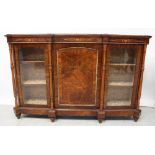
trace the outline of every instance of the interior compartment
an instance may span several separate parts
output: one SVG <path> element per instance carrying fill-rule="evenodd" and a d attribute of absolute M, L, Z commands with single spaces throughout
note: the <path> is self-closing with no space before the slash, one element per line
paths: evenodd
<path fill-rule="evenodd" d="M 37 85 L 33 86 L 35 85 L 32 85 L 28 86 L 23 86 L 24 104 L 34 104 L 45 105 L 47 104 L 46 97 L 47 99 L 46 94 L 46 86 L 44 85 Z"/>
<path fill-rule="evenodd" d="M 131 64 L 135 64 L 136 58 L 135 53 L 135 49 L 131 48 L 111 48 L 109 52 L 110 52 L 109 54 L 110 58 L 109 59 L 110 63 L 118 63 Z"/>
<path fill-rule="evenodd" d="M 44 49 L 37 47 L 24 47 L 26 48 L 21 48 L 20 51 L 20 60 L 23 61 L 44 61 L 45 59 L 44 53 Z"/>
<path fill-rule="evenodd" d="M 134 79 L 134 77 L 135 65 L 126 65 L 122 66 L 121 64 L 121 66 L 117 65 L 110 65 L 109 68 L 109 73 L 108 77 L 109 75 L 108 80 L 110 82 L 129 82 L 133 83 Z"/>
<path fill-rule="evenodd" d="M 129 106 L 131 105 L 132 91 L 132 87 L 127 87 L 109 86 L 108 88 L 107 103 L 108 106 Z"/>
<path fill-rule="evenodd" d="M 39 83 L 39 80 L 40 82 L 41 83 L 45 83 L 45 80 L 46 79 L 45 76 L 45 66 L 44 62 L 38 62 L 40 63 L 36 62 L 38 63 L 21 63 L 21 72 L 22 82 L 28 81 L 33 81 Z M 40 81 L 44 81 L 44 82 L 42 82 Z M 31 83 L 33 82 L 29 82 Z"/>

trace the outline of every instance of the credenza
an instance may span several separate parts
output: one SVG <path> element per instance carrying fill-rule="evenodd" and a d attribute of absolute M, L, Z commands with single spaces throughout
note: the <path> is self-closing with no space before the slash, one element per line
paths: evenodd
<path fill-rule="evenodd" d="M 85 34 L 8 34 L 6 35 L 9 46 L 13 86 L 15 101 L 14 111 L 17 118 L 20 118 L 21 114 L 34 115 L 46 115 L 53 121 L 60 116 L 83 117 L 93 117 L 97 119 L 101 122 L 108 117 L 119 118 L 133 118 L 136 122 L 141 114 L 140 105 L 140 101 L 145 57 L 147 45 L 151 36 L 136 35 Z"/>

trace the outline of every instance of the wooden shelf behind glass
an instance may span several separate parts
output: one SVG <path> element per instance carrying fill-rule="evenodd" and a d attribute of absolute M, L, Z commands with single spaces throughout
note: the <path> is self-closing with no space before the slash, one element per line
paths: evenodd
<path fill-rule="evenodd" d="M 133 82 L 108 82 L 110 83 L 107 85 L 111 86 L 126 86 L 124 87 L 128 86 L 126 87 L 132 87 L 133 86 Z"/>
<path fill-rule="evenodd" d="M 46 80 L 27 80 L 22 82 L 24 83 L 22 84 L 27 85 L 45 85 L 46 84 Z"/>
<path fill-rule="evenodd" d="M 111 100 L 113 101 L 108 101 L 107 104 L 109 106 L 130 106 L 131 105 L 131 101 L 124 100 L 118 101 L 120 100 Z"/>
<path fill-rule="evenodd" d="M 122 63 L 111 63 L 108 65 L 113 66 L 135 66 L 135 64 Z"/>
<path fill-rule="evenodd" d="M 25 104 L 38 105 L 47 105 L 47 100 L 43 99 L 29 99 L 24 102 Z"/>
<path fill-rule="evenodd" d="M 22 65 L 23 64 L 36 63 L 44 63 L 46 61 L 21 61 Z"/>

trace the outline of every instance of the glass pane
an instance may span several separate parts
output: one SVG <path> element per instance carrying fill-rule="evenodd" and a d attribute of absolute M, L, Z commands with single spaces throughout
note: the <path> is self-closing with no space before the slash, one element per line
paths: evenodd
<path fill-rule="evenodd" d="M 32 48 L 34 47 L 27 47 L 20 49 L 23 51 L 21 52 L 20 53 L 20 60 L 27 61 L 44 61 L 45 60 L 44 53 L 43 49 L 41 48 L 36 48 L 38 47 Z"/>
<path fill-rule="evenodd" d="M 131 105 L 132 91 L 132 87 L 128 86 L 124 86 L 122 85 L 118 86 L 112 85 L 114 86 L 108 86 L 108 95 L 107 99 L 108 103 L 107 101 L 108 106 L 129 106 Z"/>
<path fill-rule="evenodd" d="M 21 48 L 19 52 L 20 59 L 20 63 L 21 81 L 22 85 L 23 95 L 24 104 L 39 105 L 47 105 L 46 88 L 46 84 L 45 65 L 44 50 L 43 48 L 27 47 L 23 47 L 25 48 Z"/>
<path fill-rule="evenodd" d="M 129 82 L 133 83 L 134 79 L 134 75 L 133 77 L 135 69 L 135 65 L 121 65 L 123 66 L 115 65 L 111 65 L 110 63 L 109 68 L 109 82 Z"/>
<path fill-rule="evenodd" d="M 108 92 L 106 102 L 107 102 L 107 106 L 129 106 L 131 105 L 132 93 L 134 78 L 135 67 L 136 61 L 136 52 L 135 48 L 121 47 L 115 47 L 117 46 L 110 48 L 109 55 L 109 65 L 107 66 L 108 70 L 108 82 L 107 86 Z"/>
<path fill-rule="evenodd" d="M 22 66 L 21 71 L 22 80 L 23 82 L 28 81 L 44 80 L 45 82 L 45 66 L 44 62 L 30 62 L 32 63 L 22 62 L 21 60 L 21 68 Z"/>
<path fill-rule="evenodd" d="M 135 49 L 131 48 L 112 48 L 110 51 L 110 63 L 116 63 L 135 64 Z"/>

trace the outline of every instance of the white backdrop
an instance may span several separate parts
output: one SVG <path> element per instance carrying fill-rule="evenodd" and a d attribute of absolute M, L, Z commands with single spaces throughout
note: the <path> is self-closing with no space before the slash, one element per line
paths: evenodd
<path fill-rule="evenodd" d="M 146 106 L 155 106 L 155 94 L 154 96 L 155 88 L 155 73 L 154 69 L 155 63 L 155 29 L 146 27 L 150 27 L 149 22 L 150 19 L 145 17 L 145 14 L 140 14 L 140 12 L 136 12 L 136 6 L 131 3 L 126 2 L 127 8 L 115 9 L 116 2 L 114 1 L 112 6 L 110 1 L 106 3 L 108 7 L 104 7 L 104 3 L 102 1 L 96 0 L 96 5 L 90 1 L 81 1 L 81 3 L 67 0 L 66 2 L 58 0 L 53 3 L 49 0 L 39 1 L 34 1 L 30 0 L 24 1 L 16 0 L 12 1 L 6 0 L 0 5 L 0 21 L 1 19 L 0 28 L 0 104 L 9 104 L 14 105 L 14 100 L 12 88 L 11 74 L 9 52 L 8 46 L 4 35 L 10 33 L 64 33 L 94 33 L 129 34 L 152 35 L 153 37 L 151 39 L 147 49 L 146 59 L 143 84 L 141 101 L 141 105 Z M 141 5 L 140 9 L 141 11 L 147 6 Z M 115 10 L 113 13 L 109 13 L 109 7 L 111 10 Z M 114 19 L 115 11 L 117 12 L 117 17 L 116 15 Z M 135 0 L 133 4 L 136 4 Z M 132 12 L 129 8 L 132 8 Z M 150 14 L 152 11 L 150 8 Z M 122 14 L 123 11 L 126 14 Z M 121 1 L 123 4 L 125 3 Z"/>
<path fill-rule="evenodd" d="M 148 47 L 146 58 L 142 96 L 141 101 L 141 105 L 151 106 L 155 106 L 155 69 L 155 28 L 155 21 L 154 17 L 155 13 L 154 4 L 154 0 L 0 0 L 0 104 L 9 104 L 13 105 L 14 101 L 12 89 L 10 63 L 8 46 L 4 35 L 8 33 L 101 33 L 136 34 L 144 34 L 153 36 Z M 19 155 L 22 151 L 22 155 L 33 154 L 41 155 L 44 154 L 63 154 L 72 155 L 87 154 L 91 155 L 98 154 L 112 154 L 127 155 L 136 154 L 147 155 L 145 154 L 155 155 L 154 142 L 155 137 L 154 128 L 148 127 L 108 127 L 101 126 L 95 127 L 48 127 L 32 127 L 10 127 L 0 128 L 0 147 L 1 145 L 0 154 L 14 154 Z M 22 119 L 17 122 L 24 121 L 24 119 Z"/>

